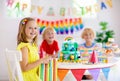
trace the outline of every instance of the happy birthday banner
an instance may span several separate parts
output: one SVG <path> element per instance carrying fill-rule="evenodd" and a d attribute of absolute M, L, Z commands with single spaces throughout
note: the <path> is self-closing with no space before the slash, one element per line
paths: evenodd
<path fill-rule="evenodd" d="M 36 3 L 35 4 L 31 3 L 31 0 L 6 0 L 7 15 L 9 16 L 16 17 L 21 17 L 30 16 L 28 15 L 36 13 L 38 15 L 36 16 L 41 16 L 41 18 L 44 14 L 44 16 L 55 17 L 61 16 L 62 17 L 70 16 L 79 17 L 88 17 L 95 16 L 97 12 L 101 12 L 99 11 L 104 10 L 111 8 L 112 8 L 112 0 L 76 0 L 70 1 L 68 0 L 68 2 L 59 0 L 57 0 L 58 2 L 56 2 L 56 0 L 49 1 L 45 0 L 46 1 L 42 0 L 34 0 Z M 61 2 L 65 4 L 59 4 L 59 2 Z M 67 3 L 67 6 L 66 4 Z"/>
<path fill-rule="evenodd" d="M 71 33 L 72 34 L 76 31 L 81 31 L 79 30 L 83 29 L 84 25 L 83 27 L 82 19 L 80 18 L 75 18 L 65 19 L 61 20 L 51 21 L 42 20 L 38 18 L 37 21 L 37 23 L 40 29 L 39 31 L 40 35 L 44 29 L 44 28 L 49 27 L 53 27 L 55 30 L 57 34 L 67 34 Z"/>

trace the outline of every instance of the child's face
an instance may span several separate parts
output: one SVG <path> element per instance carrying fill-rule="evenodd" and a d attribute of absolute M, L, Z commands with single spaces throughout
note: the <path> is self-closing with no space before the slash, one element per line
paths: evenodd
<path fill-rule="evenodd" d="M 90 32 L 88 32 L 84 34 L 83 39 L 87 42 L 92 42 L 94 38 L 94 35 Z"/>
<path fill-rule="evenodd" d="M 54 32 L 52 30 L 48 30 L 45 35 L 45 39 L 48 41 L 53 41 L 54 39 Z"/>
<path fill-rule="evenodd" d="M 35 21 L 31 21 L 27 22 L 25 30 L 26 36 L 28 41 L 30 40 L 34 40 L 33 39 L 38 33 L 37 29 L 37 25 Z"/>

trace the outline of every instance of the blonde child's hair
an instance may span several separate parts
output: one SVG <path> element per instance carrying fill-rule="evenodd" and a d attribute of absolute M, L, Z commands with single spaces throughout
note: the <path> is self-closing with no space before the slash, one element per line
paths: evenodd
<path fill-rule="evenodd" d="M 26 38 L 26 32 L 25 34 L 26 24 L 30 21 L 35 21 L 35 19 L 30 17 L 25 17 L 27 18 L 24 18 L 20 21 L 19 26 L 17 38 L 17 45 L 22 42 L 28 43 L 27 39 Z M 37 44 L 38 35 L 34 37 L 36 38 L 33 39 L 33 42 L 36 46 Z"/>
<path fill-rule="evenodd" d="M 94 38 L 95 36 L 95 31 L 94 33 L 93 29 L 89 28 L 85 28 L 82 33 L 81 36 L 82 40 L 83 39 L 85 34 L 87 33 L 91 33 L 93 36 Z"/>
<path fill-rule="evenodd" d="M 55 33 L 55 31 L 53 27 L 46 27 L 43 32 L 42 35 L 43 41 L 45 38 L 45 34 L 49 31 L 53 31 L 51 32 Z"/>

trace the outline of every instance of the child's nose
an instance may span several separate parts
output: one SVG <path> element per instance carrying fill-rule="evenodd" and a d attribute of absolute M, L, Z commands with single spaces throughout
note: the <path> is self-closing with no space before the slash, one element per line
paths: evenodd
<path fill-rule="evenodd" d="M 37 30 L 33 28 L 32 31 L 35 32 Z"/>

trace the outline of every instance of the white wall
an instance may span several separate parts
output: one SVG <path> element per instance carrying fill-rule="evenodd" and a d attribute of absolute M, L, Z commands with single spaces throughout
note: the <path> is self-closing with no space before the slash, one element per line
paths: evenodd
<path fill-rule="evenodd" d="M 0 40 L 1 38 L 0 43 L 0 63 L 1 61 L 0 66 L 0 80 L 5 79 L 7 79 L 7 74 L 5 60 L 4 52 L 5 48 L 12 49 L 16 49 L 16 37 L 18 29 L 18 24 L 20 20 L 20 17 L 19 19 L 15 19 L 7 18 L 4 13 L 5 13 L 4 8 L 5 10 L 4 5 L 4 0 L 0 0 Z M 109 28 L 113 29 L 115 32 L 115 42 L 119 44 L 120 47 L 120 31 L 119 33 L 120 27 L 119 29 L 120 25 L 120 15 L 119 17 L 120 11 L 120 0 L 112 0 L 113 2 L 113 8 L 109 9 L 99 12 L 97 18 L 89 19 L 83 19 L 84 26 L 87 27 L 91 27 L 95 30 L 99 30 L 100 26 L 99 28 L 99 22 L 102 21 L 107 21 L 109 24 Z M 81 41 L 80 36 L 81 30 L 80 32 L 76 32 L 71 36 L 74 36 L 75 40 L 79 42 L 80 41 L 81 43 L 82 39 Z M 61 36 L 60 34 L 58 37 L 57 35 L 57 38 L 59 42 L 60 48 L 62 43 L 62 42 L 66 36 L 66 35 Z M 39 44 L 41 41 L 41 35 L 39 38 Z"/>

